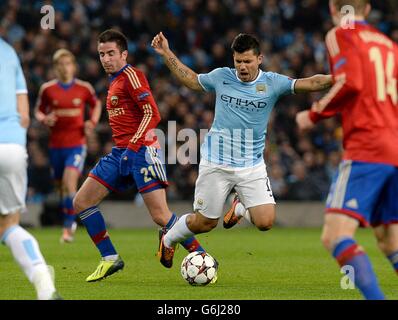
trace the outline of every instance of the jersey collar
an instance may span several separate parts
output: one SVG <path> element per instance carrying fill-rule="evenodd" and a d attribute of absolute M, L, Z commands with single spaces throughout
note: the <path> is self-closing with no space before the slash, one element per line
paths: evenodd
<path fill-rule="evenodd" d="M 64 83 L 58 80 L 57 83 L 59 86 L 65 90 L 67 90 L 72 87 L 75 83 L 75 79 L 74 77 L 72 81 L 68 83 Z"/>
<path fill-rule="evenodd" d="M 110 76 L 109 81 L 110 79 L 110 83 L 111 82 L 123 72 L 126 68 L 130 66 L 130 64 L 126 64 L 125 66 L 121 68 L 118 72 Z"/>
<path fill-rule="evenodd" d="M 364 25 L 369 25 L 369 23 L 365 20 L 355 20 L 355 22 L 354 20 L 355 24 Z"/>
<path fill-rule="evenodd" d="M 248 85 L 254 84 L 261 76 L 263 72 L 260 68 L 259 71 L 258 75 L 255 80 L 254 80 L 250 82 L 245 82 L 241 80 L 238 76 L 238 73 L 236 69 L 235 70 L 235 75 L 238 81 L 243 84 Z"/>

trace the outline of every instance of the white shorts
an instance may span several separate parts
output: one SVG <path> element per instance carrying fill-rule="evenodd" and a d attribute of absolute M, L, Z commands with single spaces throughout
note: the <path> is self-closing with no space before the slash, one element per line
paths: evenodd
<path fill-rule="evenodd" d="M 6 215 L 4 214 L 14 213 L 25 208 L 25 200 L 27 188 L 27 158 L 28 158 L 26 150 L 23 146 L 16 144 L 0 144 L 0 214 Z"/>
<path fill-rule="evenodd" d="M 196 183 L 194 204 L 193 206 L 195 211 L 198 211 L 206 217 L 212 219 L 219 219 L 223 214 L 224 202 L 234 187 L 242 203 L 247 209 L 253 207 L 264 204 L 275 204 L 275 202 L 270 185 L 269 179 L 267 176 L 266 167 L 264 163 L 258 165 L 252 168 L 235 169 L 216 166 L 206 163 L 201 162 L 199 166 L 199 174 Z"/>

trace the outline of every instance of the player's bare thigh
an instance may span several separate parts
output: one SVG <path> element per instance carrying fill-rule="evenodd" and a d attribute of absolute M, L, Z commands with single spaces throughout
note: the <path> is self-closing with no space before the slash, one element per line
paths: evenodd
<path fill-rule="evenodd" d="M 389 224 L 387 225 L 381 225 L 377 227 L 374 228 L 374 233 L 375 235 L 380 249 L 384 254 L 389 255 L 398 251 L 398 224 Z"/>
<path fill-rule="evenodd" d="M 154 222 L 163 227 L 168 223 L 172 215 L 168 207 L 166 198 L 166 194 L 165 189 L 157 189 L 147 193 L 143 193 L 142 196 L 146 206 Z"/>
<path fill-rule="evenodd" d="M 90 177 L 88 177 L 78 191 L 73 201 L 74 209 L 78 213 L 86 209 L 99 204 L 109 193 L 108 189 L 96 180 Z"/>
<path fill-rule="evenodd" d="M 326 214 L 321 238 L 323 244 L 327 250 L 331 251 L 337 239 L 344 237 L 353 237 L 359 225 L 359 221 L 353 218 L 343 214 L 335 213 L 331 212 Z"/>
<path fill-rule="evenodd" d="M 0 214 L 0 237 L 1 239 L 3 235 L 5 230 L 14 225 L 18 225 L 20 220 L 20 213 L 18 212 L 16 213 L 4 215 Z"/>
<path fill-rule="evenodd" d="M 275 220 L 276 212 L 275 208 L 275 204 L 263 204 L 261 205 L 255 206 L 248 209 L 252 222 L 259 230 L 264 231 L 271 229 Z"/>

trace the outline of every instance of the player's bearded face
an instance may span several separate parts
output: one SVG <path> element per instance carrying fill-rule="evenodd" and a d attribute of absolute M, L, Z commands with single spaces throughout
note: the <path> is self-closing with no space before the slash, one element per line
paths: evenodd
<path fill-rule="evenodd" d="M 238 74 L 238 76 L 241 80 L 245 82 L 249 82 L 255 80 L 258 74 L 259 70 L 259 66 L 262 62 L 262 55 L 256 55 L 253 50 L 249 50 L 242 53 L 234 52 L 233 56 L 234 60 L 234 64 Z"/>
<path fill-rule="evenodd" d="M 103 43 L 98 43 L 98 50 L 100 58 L 101 63 L 104 69 L 107 74 L 113 74 L 119 71 L 122 67 L 126 65 L 127 61 L 127 50 L 122 52 L 120 50 L 116 43 L 117 42 L 107 42 Z"/>

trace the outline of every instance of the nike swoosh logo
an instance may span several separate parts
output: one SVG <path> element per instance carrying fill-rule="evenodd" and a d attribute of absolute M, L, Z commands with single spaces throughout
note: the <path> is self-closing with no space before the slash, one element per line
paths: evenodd
<path fill-rule="evenodd" d="M 231 83 L 224 81 L 223 82 L 224 85 L 229 85 Z"/>

